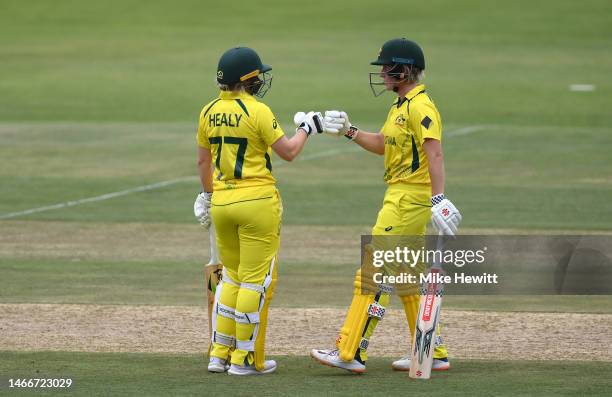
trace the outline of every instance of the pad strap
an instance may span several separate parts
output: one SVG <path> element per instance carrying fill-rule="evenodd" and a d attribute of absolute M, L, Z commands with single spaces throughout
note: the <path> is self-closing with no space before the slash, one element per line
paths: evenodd
<path fill-rule="evenodd" d="M 368 350 L 367 349 L 369 345 L 369 340 L 365 338 L 362 338 L 359 344 L 359 349 L 366 350 Z"/>
<path fill-rule="evenodd" d="M 239 287 L 247 289 L 263 294 L 265 293 L 265 287 L 261 285 L 249 283 L 241 283 Z"/>
<path fill-rule="evenodd" d="M 255 351 L 255 341 L 253 340 L 246 341 L 236 340 L 236 349 L 248 351 Z"/>
<path fill-rule="evenodd" d="M 213 340 L 214 343 L 216 343 L 227 346 L 232 347 L 236 346 L 236 340 L 234 337 L 220 333 L 216 331 L 214 331 Z"/>
<path fill-rule="evenodd" d="M 224 317 L 231 319 L 235 319 L 235 309 L 232 308 L 219 302 L 218 301 L 216 309 L 216 313 L 221 315 Z"/>
<path fill-rule="evenodd" d="M 256 324 L 260 322 L 260 313 L 258 312 L 245 313 L 237 311 L 235 311 L 235 320 L 237 323 L 250 324 Z"/>
<path fill-rule="evenodd" d="M 252 290 L 261 294 L 265 294 L 267 289 L 271 283 L 272 281 L 272 274 L 274 266 L 274 257 L 271 263 L 270 269 L 264 280 L 263 285 L 256 284 L 250 283 L 242 283 L 241 282 L 240 287 Z"/>
<path fill-rule="evenodd" d="M 226 282 L 231 285 L 236 287 L 240 287 L 240 284 L 231 279 L 227 273 L 226 269 L 224 266 L 222 273 L 221 283 L 222 282 Z"/>

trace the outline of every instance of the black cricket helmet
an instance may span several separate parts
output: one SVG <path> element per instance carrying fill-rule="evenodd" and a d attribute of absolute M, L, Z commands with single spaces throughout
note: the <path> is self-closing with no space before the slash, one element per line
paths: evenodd
<path fill-rule="evenodd" d="M 228 50 L 223 54 L 219 60 L 217 71 L 217 83 L 231 87 L 239 83 L 243 83 L 245 90 L 251 94 L 262 98 L 271 87 L 272 77 L 269 72 L 272 70 L 271 66 L 262 63 L 260 57 L 253 49 L 246 47 L 236 47 Z"/>
<path fill-rule="evenodd" d="M 425 60 L 423 52 L 420 46 L 413 41 L 402 38 L 388 40 L 383 45 L 376 59 L 369 64 L 380 66 L 388 66 L 388 70 L 384 73 L 395 78 L 400 81 L 404 79 L 405 75 L 404 71 L 408 68 L 415 72 L 419 72 L 425 70 Z M 374 86 L 385 85 L 384 80 L 380 80 L 381 72 L 370 73 L 370 85 L 375 96 L 379 95 L 386 90 L 383 89 L 377 92 Z"/>

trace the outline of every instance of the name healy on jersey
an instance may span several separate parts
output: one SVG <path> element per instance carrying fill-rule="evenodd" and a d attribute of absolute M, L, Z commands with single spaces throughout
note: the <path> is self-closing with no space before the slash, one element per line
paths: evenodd
<path fill-rule="evenodd" d="M 243 115 L 236 114 L 230 113 L 229 114 L 223 113 L 215 113 L 209 115 L 209 127 L 217 127 L 221 126 L 234 127 L 239 127 Z"/>

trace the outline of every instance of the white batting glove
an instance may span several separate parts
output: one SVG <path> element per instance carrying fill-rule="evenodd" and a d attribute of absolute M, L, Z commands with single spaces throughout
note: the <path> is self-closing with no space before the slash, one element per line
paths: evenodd
<path fill-rule="evenodd" d="M 305 112 L 299 111 L 300 112 L 296 112 L 294 116 L 294 123 L 296 127 L 297 127 L 303 122 L 306 117 L 306 113 Z"/>
<path fill-rule="evenodd" d="M 196 198 L 194 205 L 194 214 L 196 218 L 204 228 L 209 229 L 211 224 L 210 211 L 212 193 L 200 192 Z"/>
<path fill-rule="evenodd" d="M 343 111 L 331 110 L 333 111 L 326 111 L 325 114 L 324 124 L 325 132 L 335 136 L 344 136 L 349 139 L 354 140 L 358 133 L 358 128 L 352 125 L 349 120 L 347 113 Z"/>
<path fill-rule="evenodd" d="M 303 129 L 307 134 L 309 136 L 314 133 L 322 133 L 324 130 L 324 126 L 323 117 L 321 113 L 312 111 L 307 113 L 301 112 L 296 113 L 294 117 L 294 123 L 297 125 L 296 132 L 300 129 Z"/>
<path fill-rule="evenodd" d="M 439 194 L 431 198 L 432 205 L 432 223 L 438 232 L 450 236 L 454 236 L 458 230 L 458 226 L 462 219 L 461 214 L 451 201 L 445 198 L 444 194 Z"/>

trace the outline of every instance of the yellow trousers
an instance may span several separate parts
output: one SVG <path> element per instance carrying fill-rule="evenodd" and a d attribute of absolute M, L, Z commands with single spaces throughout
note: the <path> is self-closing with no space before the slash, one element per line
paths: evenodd
<path fill-rule="evenodd" d="M 379 212 L 375 226 L 372 228 L 373 244 L 376 245 L 376 236 L 424 236 L 431 216 L 431 207 L 430 203 L 431 189 L 430 185 L 416 185 L 394 184 L 389 186 L 385 195 L 382 208 Z M 389 295 L 383 292 L 364 295 L 363 286 L 372 282 L 359 270 L 356 275 L 353 299 L 336 343 L 342 360 L 349 361 L 356 358 L 364 363 L 367 359 L 367 349 L 369 340 L 382 317 L 373 316 L 370 314 L 381 310 L 371 310 L 372 307 L 387 307 L 389 300 Z M 415 331 L 419 305 L 419 295 L 412 293 L 406 295 L 398 291 L 403 304 L 411 336 Z M 434 353 L 434 357 L 439 358 L 447 357 L 448 353 L 442 342 L 438 332 L 437 342 Z M 411 338 L 407 344 L 409 351 L 411 346 Z"/>
<path fill-rule="evenodd" d="M 211 211 L 217 234 L 217 244 L 224 267 L 221 287 L 216 289 L 213 337 L 211 355 L 226 360 L 231 352 L 231 363 L 239 365 L 250 365 L 255 364 L 258 370 L 262 370 L 265 358 L 264 352 L 268 307 L 273 295 L 276 279 L 278 262 L 277 257 L 280 241 L 280 230 L 282 214 L 282 205 L 280 196 L 276 189 L 271 186 L 270 195 L 222 205 L 213 204 Z"/>

